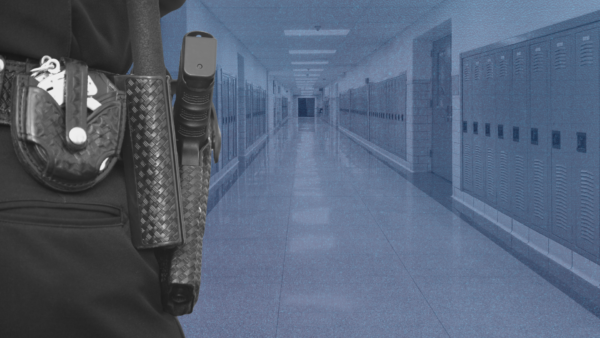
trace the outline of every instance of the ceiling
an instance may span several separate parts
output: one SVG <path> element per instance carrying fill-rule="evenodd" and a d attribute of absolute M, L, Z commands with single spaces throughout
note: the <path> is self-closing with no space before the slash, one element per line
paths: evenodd
<path fill-rule="evenodd" d="M 317 89 L 334 81 L 345 72 L 356 66 L 360 62 L 444 0 L 258 0 L 254 1 L 242 0 L 201 0 L 204 4 L 253 54 L 282 85 L 293 90 L 295 94 L 300 94 L 300 87 L 295 79 L 299 77 L 317 79 L 308 85 L 302 87 Z M 286 36 L 283 30 L 317 30 L 314 26 L 320 26 L 319 30 L 346 29 L 350 32 L 344 36 Z M 290 50 L 335 50 L 335 54 L 290 54 Z M 329 64 L 311 65 L 291 65 L 295 61 L 327 61 Z M 324 71 L 310 72 L 294 72 L 294 69 L 316 69 Z"/>

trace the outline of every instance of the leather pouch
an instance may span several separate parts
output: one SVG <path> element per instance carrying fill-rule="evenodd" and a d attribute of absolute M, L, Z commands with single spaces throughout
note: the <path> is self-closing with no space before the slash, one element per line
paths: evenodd
<path fill-rule="evenodd" d="M 52 189 L 63 192 L 76 192 L 89 189 L 106 177 L 117 161 L 125 133 L 125 124 L 124 93 L 116 89 L 105 74 L 88 70 L 87 64 L 64 57 L 61 61 L 65 67 L 65 88 L 64 107 L 59 106 L 55 99 L 43 89 L 37 87 L 38 82 L 28 74 L 20 74 L 16 76 L 12 87 L 11 130 L 14 148 L 18 158 L 27 172 L 42 184 Z M 102 104 L 92 112 L 87 106 L 87 92 L 88 76 L 103 79 L 106 85 L 102 94 L 94 98 Z"/>

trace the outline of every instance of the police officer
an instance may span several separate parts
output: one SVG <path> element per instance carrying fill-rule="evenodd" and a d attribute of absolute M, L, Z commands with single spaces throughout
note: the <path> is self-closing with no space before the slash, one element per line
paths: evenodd
<path fill-rule="evenodd" d="M 159 267 L 152 251 L 138 251 L 133 247 L 130 236 L 125 186 L 122 165 L 118 163 L 107 178 L 91 189 L 77 193 L 59 193 L 40 184 L 24 171 L 15 154 L 7 121 L 11 74 L 8 66 L 17 62 L 38 62 L 45 54 L 54 58 L 67 57 L 85 62 L 91 68 L 117 74 L 125 74 L 132 63 L 126 0 L 19 0 L 0 3 L 0 54 L 5 60 L 0 67 L 0 337 L 183 337 L 183 332 L 176 318 L 163 311 L 160 296 Z M 182 6 L 185 0 L 157 0 L 162 16 Z"/>

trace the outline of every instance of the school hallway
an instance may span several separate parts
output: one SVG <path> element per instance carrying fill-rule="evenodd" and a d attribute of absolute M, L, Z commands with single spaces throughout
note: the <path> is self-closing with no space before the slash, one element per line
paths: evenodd
<path fill-rule="evenodd" d="M 451 197 L 451 183 L 431 173 L 407 174 L 392 169 L 343 133 L 320 118 L 290 118 L 264 144 L 250 164 L 240 165 L 231 185 L 218 193 L 211 191 L 204 244 L 200 297 L 193 313 L 180 319 L 187 337 L 554 337 L 600 337 L 596 291 L 561 267 L 509 236 L 503 236 L 480 216 L 457 208 Z"/>

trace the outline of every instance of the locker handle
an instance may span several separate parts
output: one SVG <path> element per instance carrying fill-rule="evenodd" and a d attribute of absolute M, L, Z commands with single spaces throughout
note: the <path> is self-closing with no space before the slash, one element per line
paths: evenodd
<path fill-rule="evenodd" d="M 558 149 L 562 148 L 561 147 L 560 131 L 552 131 L 552 144 L 553 148 Z"/>
<path fill-rule="evenodd" d="M 536 128 L 531 128 L 531 144 L 536 145 L 538 145 L 538 129 Z"/>
<path fill-rule="evenodd" d="M 586 133 L 578 132 L 577 133 L 577 151 L 579 152 L 586 153 Z"/>

